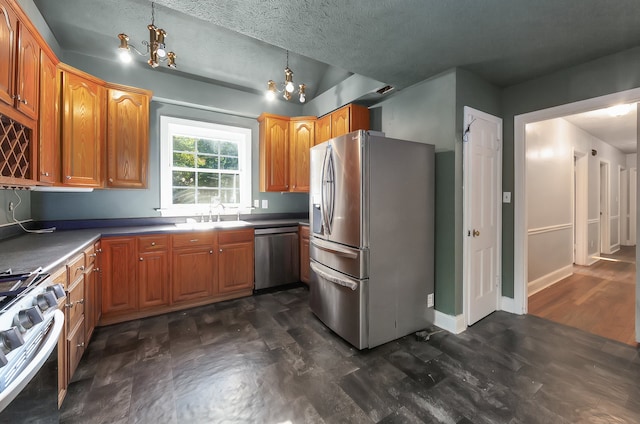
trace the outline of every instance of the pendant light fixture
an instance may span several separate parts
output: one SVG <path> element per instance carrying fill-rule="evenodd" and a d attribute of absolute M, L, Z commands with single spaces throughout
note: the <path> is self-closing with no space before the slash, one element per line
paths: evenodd
<path fill-rule="evenodd" d="M 275 100 L 277 93 L 283 93 L 283 97 L 286 101 L 290 100 L 295 90 L 295 85 L 293 81 L 293 72 L 289 67 L 289 53 L 287 49 L 286 53 L 287 57 L 286 62 L 286 66 L 284 70 L 285 78 L 281 89 L 278 89 L 277 83 L 273 80 L 269 80 L 266 94 L 267 100 Z M 306 102 L 305 84 L 300 84 L 297 91 L 298 98 L 301 103 Z"/>
<path fill-rule="evenodd" d="M 129 38 L 125 33 L 121 33 L 117 36 L 120 40 L 119 52 L 121 61 L 127 63 L 132 61 L 131 50 L 142 56 L 149 54 L 149 60 L 146 62 L 153 68 L 158 67 L 160 62 L 166 61 L 169 68 L 176 68 L 176 54 L 171 51 L 167 52 L 165 43 L 166 31 L 155 26 L 155 3 L 152 2 L 151 24 L 146 27 L 149 31 L 149 41 L 143 41 L 141 42 L 146 48 L 144 52 L 140 51 L 133 46 L 129 44 Z"/>

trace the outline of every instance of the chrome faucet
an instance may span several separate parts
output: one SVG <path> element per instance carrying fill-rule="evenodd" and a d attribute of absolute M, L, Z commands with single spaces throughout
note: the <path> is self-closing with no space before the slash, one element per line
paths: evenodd
<path fill-rule="evenodd" d="M 225 210 L 225 206 L 220 202 L 217 206 L 217 222 L 220 222 L 220 211 L 222 208 L 223 212 Z"/>

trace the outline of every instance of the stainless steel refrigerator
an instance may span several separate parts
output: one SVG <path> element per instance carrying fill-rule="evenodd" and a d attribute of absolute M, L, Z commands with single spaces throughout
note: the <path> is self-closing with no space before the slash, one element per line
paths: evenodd
<path fill-rule="evenodd" d="M 356 131 L 320 144 L 311 148 L 310 201 L 310 262 L 311 267 L 310 306 L 315 315 L 340 336 L 359 349 L 373 347 L 425 328 L 433 317 L 433 308 L 428 306 L 428 301 L 433 299 L 434 277 L 434 145 L 387 138 L 372 132 Z"/>

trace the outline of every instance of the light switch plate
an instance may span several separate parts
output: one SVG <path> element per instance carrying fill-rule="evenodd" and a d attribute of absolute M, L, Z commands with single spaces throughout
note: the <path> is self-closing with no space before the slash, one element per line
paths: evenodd
<path fill-rule="evenodd" d="M 433 307 L 434 305 L 434 295 L 433 293 L 429 293 L 427 299 L 427 307 Z"/>
<path fill-rule="evenodd" d="M 503 197 L 502 199 L 503 203 L 511 203 L 511 192 L 503 192 Z"/>
<path fill-rule="evenodd" d="M 263 209 L 267 209 L 268 207 L 268 201 L 267 199 L 263 199 L 262 202 L 262 207 Z"/>
<path fill-rule="evenodd" d="M 259 208 L 260 207 L 260 203 L 259 199 L 255 199 L 254 202 L 253 206 L 256 208 Z"/>

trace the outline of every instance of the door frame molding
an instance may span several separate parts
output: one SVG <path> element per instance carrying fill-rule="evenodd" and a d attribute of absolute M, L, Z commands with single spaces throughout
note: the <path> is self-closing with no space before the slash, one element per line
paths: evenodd
<path fill-rule="evenodd" d="M 503 122 L 501 118 L 464 105 L 463 112 L 463 206 L 463 305 L 464 327 L 468 327 L 468 322 L 470 303 L 470 268 L 471 264 L 470 251 L 470 243 L 469 238 L 464 234 L 470 227 L 470 207 L 471 203 L 470 194 L 465 188 L 469 186 L 470 171 L 471 159 L 467 153 L 467 144 L 465 137 L 467 131 L 475 118 L 479 118 L 488 121 L 497 125 L 497 133 L 499 138 L 498 157 L 498 174 L 495 188 L 498 197 L 497 201 L 496 232 L 496 276 L 499 282 L 496 292 L 496 310 L 501 310 L 502 284 L 502 206 L 501 202 L 502 194 L 503 132 Z"/>
<path fill-rule="evenodd" d="M 527 259 L 528 255 L 527 240 L 526 170 L 526 135 L 525 130 L 527 124 L 608 107 L 620 103 L 640 102 L 640 88 L 632 89 L 539 110 L 514 116 L 514 194 L 512 200 L 514 200 L 514 279 L 514 298 L 510 309 L 504 309 L 517 314 L 526 314 L 528 309 L 528 298 L 527 279 L 528 272 Z M 640 317 L 637 311 L 636 318 L 637 337 L 640 337 Z M 640 293 L 636 293 L 636 310 L 640 304 Z"/>
<path fill-rule="evenodd" d="M 573 153 L 574 163 L 574 179 L 575 183 L 571 185 L 574 189 L 572 205 L 573 207 L 574 227 L 574 263 L 578 265 L 588 265 L 589 258 L 588 249 L 588 154 L 574 147 Z"/>
<path fill-rule="evenodd" d="M 599 187 L 598 197 L 600 214 L 599 225 L 599 250 L 598 254 L 611 254 L 611 233 L 610 229 L 611 225 L 611 195 L 610 191 L 611 185 L 611 165 L 610 161 L 601 159 L 598 163 L 599 165 Z M 604 180 L 604 193 L 603 190 L 603 178 Z M 604 206 L 602 201 L 604 196 Z"/>

